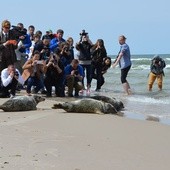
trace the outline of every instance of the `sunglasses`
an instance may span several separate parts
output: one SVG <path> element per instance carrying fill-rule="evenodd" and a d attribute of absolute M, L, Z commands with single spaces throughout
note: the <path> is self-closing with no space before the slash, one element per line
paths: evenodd
<path fill-rule="evenodd" d="M 10 27 L 3 27 L 6 29 L 10 29 Z"/>

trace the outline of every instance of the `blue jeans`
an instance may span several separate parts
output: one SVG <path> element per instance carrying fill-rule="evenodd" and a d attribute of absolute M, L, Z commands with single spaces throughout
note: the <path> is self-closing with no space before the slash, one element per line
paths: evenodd
<path fill-rule="evenodd" d="M 35 88 L 35 92 L 38 93 L 38 91 L 44 87 L 44 85 L 41 78 L 39 80 L 38 78 L 34 76 L 35 77 L 29 77 L 27 81 L 27 90 L 26 88 L 27 93 L 31 93 L 31 87 L 33 86 L 37 86 Z"/>
<path fill-rule="evenodd" d="M 91 86 L 92 76 L 91 74 L 92 70 L 91 65 L 80 65 L 82 66 L 84 71 L 84 76 L 85 74 L 86 75 L 87 83 L 87 86 Z M 83 86 L 84 84 L 84 77 L 83 79 Z M 86 74 L 85 73 L 85 69 L 86 70 Z"/>

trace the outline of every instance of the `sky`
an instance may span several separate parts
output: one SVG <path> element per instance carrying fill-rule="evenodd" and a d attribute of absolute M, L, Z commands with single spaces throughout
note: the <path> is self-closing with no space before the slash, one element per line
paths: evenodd
<path fill-rule="evenodd" d="M 132 54 L 170 54 L 170 46 L 169 42 L 170 36 L 170 14 L 169 10 L 170 6 L 170 0 L 99 0 L 67 0 L 63 1 L 59 0 L 28 0 L 30 1 L 22 0 L 17 0 L 13 1 L 1 1 L 0 22 L 6 19 L 10 21 L 12 25 L 17 25 L 17 23 L 22 22 L 27 29 L 29 25 L 34 25 L 37 30 L 41 30 L 45 35 L 45 31 L 51 29 L 55 34 L 58 29 L 64 29 L 64 34 L 63 38 L 73 37 L 75 43 L 79 41 L 79 33 L 84 29 L 88 32 L 90 39 L 94 44 L 99 39 L 103 39 L 108 55 L 115 55 L 119 52 L 120 46 L 118 42 L 118 36 L 123 35 L 127 38 L 126 42 L 129 46 Z"/>

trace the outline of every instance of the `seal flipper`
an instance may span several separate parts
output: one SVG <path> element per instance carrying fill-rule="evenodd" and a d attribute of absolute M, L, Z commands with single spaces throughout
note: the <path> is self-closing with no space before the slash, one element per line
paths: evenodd
<path fill-rule="evenodd" d="M 60 103 L 56 104 L 54 104 L 52 108 L 53 109 L 63 109 L 63 105 Z"/>

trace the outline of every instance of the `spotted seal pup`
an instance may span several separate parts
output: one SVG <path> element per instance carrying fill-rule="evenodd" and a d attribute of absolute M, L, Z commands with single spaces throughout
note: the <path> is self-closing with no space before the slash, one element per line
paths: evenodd
<path fill-rule="evenodd" d="M 6 112 L 25 111 L 35 110 L 38 108 L 36 107 L 38 103 L 45 100 L 46 99 L 39 95 L 33 95 L 31 96 L 17 96 L 8 100 L 1 105 L 0 104 L 0 109 L 4 110 Z"/>
<path fill-rule="evenodd" d="M 90 98 L 85 98 L 74 101 L 66 102 L 55 104 L 54 104 L 52 108 L 55 109 L 63 109 L 68 112 L 83 113 L 89 113 L 106 114 L 108 113 L 113 114 L 117 114 L 119 115 L 116 109 L 109 103 L 108 103 L 101 101 Z"/>
<path fill-rule="evenodd" d="M 115 99 L 117 98 L 112 98 L 105 96 L 92 96 L 89 98 L 91 98 L 105 102 L 109 103 L 114 106 L 114 108 L 118 111 L 122 110 L 124 107 L 124 105 L 122 101 Z"/>

